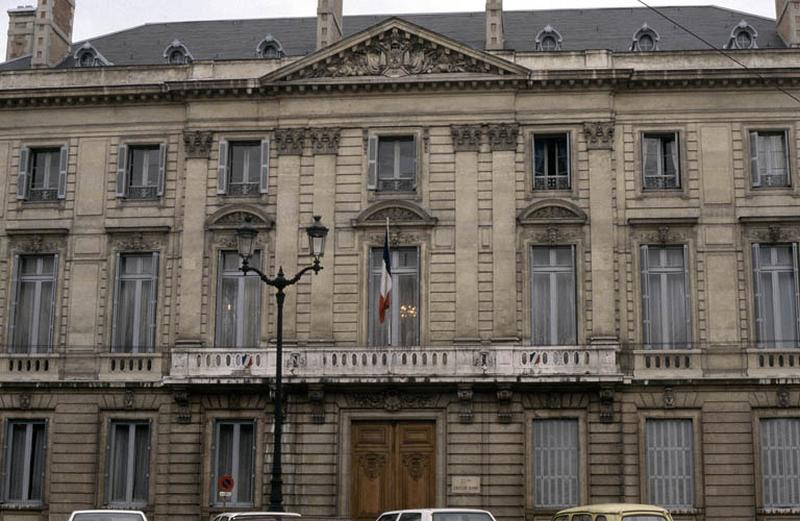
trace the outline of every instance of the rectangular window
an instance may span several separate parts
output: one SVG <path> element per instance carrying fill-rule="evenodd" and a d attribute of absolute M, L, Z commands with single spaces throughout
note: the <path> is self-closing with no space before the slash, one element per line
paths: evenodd
<path fill-rule="evenodd" d="M 230 475 L 234 481 L 232 495 L 227 502 L 227 506 L 251 506 L 254 500 L 255 478 L 255 462 L 256 446 L 255 423 L 251 421 L 217 421 L 215 427 L 215 443 L 214 466 L 212 489 L 215 504 L 223 504 L 217 493 L 217 482 L 222 475 Z"/>
<path fill-rule="evenodd" d="M 159 186 L 162 173 L 161 151 L 162 147 L 157 146 L 133 146 L 129 147 L 129 162 L 130 166 L 129 181 L 130 179 L 127 197 L 133 199 L 140 199 L 157 198 L 159 195 Z"/>
<path fill-rule="evenodd" d="M 642 139 L 643 188 L 647 190 L 677 189 L 681 187 L 680 180 L 679 141 L 677 133 L 644 133 Z"/>
<path fill-rule="evenodd" d="M 384 323 L 380 323 L 378 309 L 383 257 L 383 248 L 373 248 L 371 256 L 371 261 L 369 290 L 370 344 L 374 346 L 413 346 L 419 344 L 419 279 L 418 250 L 414 248 L 397 248 L 391 250 L 392 286 L 390 306 L 386 312 Z"/>
<path fill-rule="evenodd" d="M 800 508 L 800 419 L 794 418 L 781 418 L 779 419 L 761 419 L 760 424 L 761 467 L 764 508 Z"/>
<path fill-rule="evenodd" d="M 414 192 L 416 188 L 417 162 L 417 152 L 416 139 L 412 134 L 407 136 L 374 136 L 369 139 L 368 149 L 369 167 L 369 189 L 381 192 Z"/>
<path fill-rule="evenodd" d="M 112 422 L 109 434 L 107 491 L 109 504 L 116 506 L 142 506 L 148 503 L 149 464 L 150 454 L 150 422 Z"/>
<path fill-rule="evenodd" d="M 800 290 L 798 279 L 798 252 L 796 244 L 754 244 L 753 251 L 756 320 L 757 335 L 760 346 L 783 348 L 797 347 L 800 336 L 800 317 L 798 313 L 800 306 Z"/>
<path fill-rule="evenodd" d="M 533 144 L 534 190 L 567 190 L 571 189 L 570 172 L 570 160 L 569 137 L 567 133 L 554 135 L 534 135 Z"/>
<path fill-rule="evenodd" d="M 28 504 L 41 504 L 43 500 L 43 489 L 45 481 L 46 423 L 42 421 L 22 421 L 12 420 L 7 423 L 5 454 L 5 467 L 4 499 L 7 503 Z"/>
<path fill-rule="evenodd" d="M 155 338 L 157 293 L 158 253 L 124 253 L 118 255 L 116 276 L 112 351 L 130 353 L 149 352 L 153 350 Z"/>
<path fill-rule="evenodd" d="M 692 420 L 686 419 L 673 420 L 649 419 L 645 422 L 646 433 L 646 466 L 649 503 L 671 508 L 680 508 L 685 509 L 694 507 L 694 473 L 693 450 L 693 431 Z"/>
<path fill-rule="evenodd" d="M 751 174 L 753 187 L 786 187 L 790 186 L 789 154 L 787 144 L 787 131 L 750 131 Z"/>
<path fill-rule="evenodd" d="M 536 507 L 557 509 L 579 504 L 579 432 L 577 419 L 544 419 L 533 421 L 534 493 L 534 503 Z"/>
<path fill-rule="evenodd" d="M 66 181 L 68 165 L 68 145 L 60 147 L 49 147 L 35 148 L 21 147 L 19 158 L 19 170 L 17 180 L 17 199 L 32 201 L 53 201 L 66 198 Z"/>
<path fill-rule="evenodd" d="M 534 345 L 567 345 L 576 343 L 576 310 L 575 297 L 576 293 L 574 251 L 573 246 L 541 247 L 532 248 L 532 341 Z"/>
<path fill-rule="evenodd" d="M 216 346 L 221 347 L 253 348 L 259 346 L 260 328 L 261 279 L 252 271 L 245 277 L 240 270 L 241 260 L 237 252 L 225 251 L 220 254 L 217 306 Z M 255 252 L 249 263 L 257 268 L 260 264 L 260 252 Z"/>
<path fill-rule="evenodd" d="M 55 296 L 57 261 L 57 255 L 20 255 L 15 258 L 14 272 L 15 276 L 10 323 L 11 351 L 15 353 L 43 353 L 51 351 L 55 304 Z"/>
<path fill-rule="evenodd" d="M 687 246 L 645 246 L 641 246 L 641 272 L 644 345 L 655 349 L 682 348 L 690 347 L 690 313 L 688 288 L 689 275 L 687 269 Z"/>
<path fill-rule="evenodd" d="M 218 172 L 218 186 L 217 193 L 221 195 L 238 196 L 248 196 L 268 193 L 271 146 L 269 137 L 258 141 L 237 141 L 229 142 L 221 138 L 219 145 Z"/>

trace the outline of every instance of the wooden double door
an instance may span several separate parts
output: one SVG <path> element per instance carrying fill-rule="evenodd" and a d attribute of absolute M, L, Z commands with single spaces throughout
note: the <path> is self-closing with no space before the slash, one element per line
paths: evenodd
<path fill-rule="evenodd" d="M 351 449 L 352 458 L 351 463 L 351 517 L 356 521 L 375 521 L 380 513 L 388 510 L 430 507 L 435 506 L 435 483 L 436 435 L 434 422 L 398 421 L 363 422 L 359 421 L 352 424 Z"/>

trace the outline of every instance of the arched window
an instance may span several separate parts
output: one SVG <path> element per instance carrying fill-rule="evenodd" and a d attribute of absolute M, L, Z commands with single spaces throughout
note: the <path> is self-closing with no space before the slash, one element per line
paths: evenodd
<path fill-rule="evenodd" d="M 741 20 L 732 31 L 728 42 L 724 47 L 727 49 L 753 49 L 757 48 L 757 31 L 748 23 L 744 20 Z"/>
<path fill-rule="evenodd" d="M 660 38 L 657 32 L 651 28 L 645 23 L 633 36 L 633 40 L 631 46 L 631 51 L 636 51 L 649 52 L 658 50 L 658 42 Z"/>
<path fill-rule="evenodd" d="M 166 62 L 172 65 L 181 65 L 191 63 L 193 58 L 187 47 L 176 38 L 164 51 L 163 56 Z"/>
<path fill-rule="evenodd" d="M 113 65 L 106 59 L 104 58 L 90 42 L 86 42 L 77 49 L 73 56 L 76 66 L 81 67 L 95 67 L 107 65 Z"/>
<path fill-rule="evenodd" d="M 547 25 L 543 30 L 538 33 L 535 42 L 537 51 L 556 51 L 561 50 L 562 35 L 550 25 Z"/>
<path fill-rule="evenodd" d="M 280 42 L 270 34 L 267 34 L 263 40 L 259 44 L 257 48 L 257 55 L 262 58 L 269 59 L 277 59 L 285 57 L 286 55 Z"/>

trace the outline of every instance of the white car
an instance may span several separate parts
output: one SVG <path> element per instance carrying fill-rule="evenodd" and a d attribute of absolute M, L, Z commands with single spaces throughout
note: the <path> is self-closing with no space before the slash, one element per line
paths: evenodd
<path fill-rule="evenodd" d="M 246 511 L 242 512 L 233 512 L 221 513 L 214 517 L 213 521 L 278 521 L 282 519 L 286 519 L 290 521 L 300 520 L 301 516 L 299 513 L 285 512 L 251 512 Z"/>
<path fill-rule="evenodd" d="M 142 511 L 132 510 L 95 509 L 97 510 L 83 510 L 73 511 L 67 521 L 148 521 L 146 516 Z"/>
<path fill-rule="evenodd" d="M 489 511 L 464 508 L 435 508 L 433 509 L 411 509 L 385 512 L 378 517 L 377 521 L 496 521 L 494 517 Z"/>

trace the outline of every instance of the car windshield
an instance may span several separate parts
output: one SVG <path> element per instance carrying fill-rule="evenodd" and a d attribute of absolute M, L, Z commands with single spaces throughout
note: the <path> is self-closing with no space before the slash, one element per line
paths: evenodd
<path fill-rule="evenodd" d="M 623 516 L 623 521 L 666 521 L 664 517 L 660 515 L 655 514 L 651 514 L 645 515 L 637 514 L 635 515 Z"/>
<path fill-rule="evenodd" d="M 433 513 L 432 517 L 433 521 L 494 521 L 489 514 L 480 512 L 463 512 L 453 511 L 451 512 L 447 512 Z"/>
<path fill-rule="evenodd" d="M 76 513 L 73 518 L 73 521 L 144 521 L 141 514 L 134 512 L 84 512 L 82 513 Z"/>

